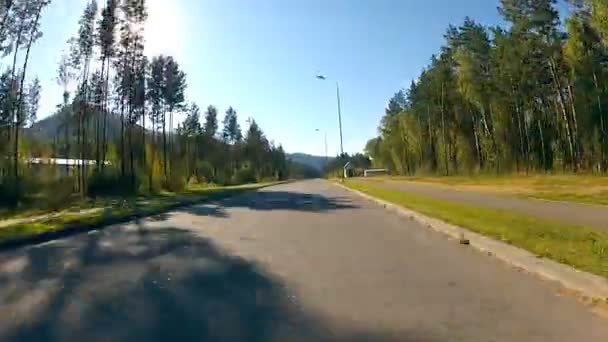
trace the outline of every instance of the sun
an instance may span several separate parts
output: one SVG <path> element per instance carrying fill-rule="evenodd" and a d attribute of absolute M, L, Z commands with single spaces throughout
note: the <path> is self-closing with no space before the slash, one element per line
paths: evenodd
<path fill-rule="evenodd" d="M 185 31 L 183 27 L 184 20 L 177 1 L 155 0 L 147 0 L 148 18 L 145 27 L 145 55 L 152 56 L 161 54 L 172 55 L 178 54 L 182 47 Z"/>

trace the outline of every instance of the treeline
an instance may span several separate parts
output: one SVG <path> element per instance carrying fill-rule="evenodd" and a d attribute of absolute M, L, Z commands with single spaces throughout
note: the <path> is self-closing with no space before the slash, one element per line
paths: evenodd
<path fill-rule="evenodd" d="M 323 173 L 326 177 L 342 177 L 344 173 L 344 169 L 345 165 L 349 164 L 350 176 L 363 176 L 365 170 L 370 168 L 372 166 L 372 162 L 369 157 L 361 153 L 357 153 L 353 154 L 344 153 L 333 158 L 325 165 Z"/>
<path fill-rule="evenodd" d="M 191 181 L 221 184 L 235 184 L 287 177 L 288 163 L 283 149 L 269 141 L 255 121 L 251 118 L 244 136 L 238 123 L 236 111 L 230 107 L 226 113 L 221 131 L 218 125 L 217 108 L 208 106 L 203 123 L 199 107 L 185 100 L 186 75 L 173 57 L 160 55 L 149 59 L 144 53 L 144 29 L 147 16 L 145 0 L 104 0 L 100 9 L 96 0 L 87 3 L 74 35 L 68 42 L 67 50 L 58 67 L 57 83 L 63 88 L 63 96 L 52 119 L 59 120 L 51 146 L 50 157 L 75 159 L 76 165 L 66 165 L 61 187 L 84 197 L 112 192 L 131 193 L 165 190 L 180 191 Z M 40 17 L 50 0 L 15 0 L 0 2 L 0 51 L 8 65 L 0 65 L 4 69 L 0 81 L 0 200 L 11 205 L 17 205 L 31 194 L 36 187 L 27 184 L 38 181 L 30 176 L 27 156 L 41 157 L 27 151 L 28 146 L 39 146 L 35 132 L 24 138 L 22 133 L 35 119 L 41 90 L 38 80 L 26 84 L 26 74 L 32 46 L 42 35 L 39 26 Z M 175 128 L 177 114 L 187 115 L 186 120 Z"/>
<path fill-rule="evenodd" d="M 404 174 L 427 172 L 445 175 L 476 172 L 590 172 L 605 174 L 608 170 L 608 5 L 605 0 L 570 0 L 571 14 L 561 26 L 555 0 L 501 0 L 498 9 L 508 27 L 484 27 L 468 17 L 461 26 L 450 26 L 445 35 L 445 44 L 409 88 L 398 92 L 391 99 L 380 124 L 380 135 L 367 143 L 366 150 L 376 166 L 389 168 L 393 173 Z"/>

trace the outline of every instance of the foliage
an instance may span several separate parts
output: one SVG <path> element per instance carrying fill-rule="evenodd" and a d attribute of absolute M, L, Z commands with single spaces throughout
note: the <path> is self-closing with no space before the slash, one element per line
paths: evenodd
<path fill-rule="evenodd" d="M 343 169 L 347 163 L 351 163 L 349 165 L 353 172 L 351 175 L 354 176 L 359 176 L 363 175 L 365 169 L 369 169 L 373 163 L 368 156 L 358 153 L 353 155 L 345 154 L 340 155 L 328 162 L 324 169 L 325 176 L 334 177 L 341 177 L 343 174 Z"/>
<path fill-rule="evenodd" d="M 608 55 L 606 15 L 608 7 L 602 0 L 575 0 L 577 7 L 566 21 L 564 33 L 554 0 L 523 1 L 515 0 L 501 0 L 499 10 L 509 27 L 484 27 L 468 17 L 461 26 L 450 26 L 445 35 L 445 44 L 408 90 L 400 90 L 391 99 L 380 124 L 379 135 L 366 144 L 366 154 L 372 158 L 374 166 L 388 168 L 393 174 L 410 175 L 418 173 L 454 174 L 524 172 L 538 171 L 546 172 L 559 170 L 577 172 L 582 170 L 605 174 L 608 170 L 608 87 Z"/>
<path fill-rule="evenodd" d="M 190 179 L 197 183 L 236 184 L 272 179 L 277 180 L 290 177 L 285 152 L 266 137 L 259 125 L 251 118 L 244 138 L 235 109 L 228 108 L 222 129 L 218 127 L 217 108 L 209 105 L 202 119 L 200 107 L 193 103 L 188 106 L 185 92 L 187 85 L 186 75 L 175 57 L 161 55 L 148 59 L 144 53 L 144 32 L 147 13 L 146 0 L 90 0 L 83 4 L 83 11 L 73 37 L 68 42 L 68 50 L 59 63 L 57 81 L 63 91 L 56 114 L 29 128 L 36 118 L 42 89 L 36 76 L 29 79 L 26 73 L 31 46 L 41 37 L 40 18 L 49 0 L 15 0 L 0 7 L 0 16 L 4 16 L 0 29 L 0 50 L 4 56 L 13 56 L 13 65 L 0 73 L 0 206 L 23 209 L 34 202 L 55 201 L 50 207 L 60 206 L 63 199 L 77 198 L 85 202 L 89 197 L 110 196 L 132 196 L 164 190 L 179 192 L 185 189 Z M 31 165 L 27 158 L 41 157 L 69 158 L 67 165 Z M 185 114 L 186 120 L 174 128 L 174 115 Z M 41 174 L 49 178 L 44 182 L 37 181 Z M 17 61 L 24 62 L 20 69 Z"/>

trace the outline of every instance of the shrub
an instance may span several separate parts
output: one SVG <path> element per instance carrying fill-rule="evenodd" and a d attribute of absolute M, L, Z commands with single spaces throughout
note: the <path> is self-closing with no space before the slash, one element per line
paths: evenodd
<path fill-rule="evenodd" d="M 20 191 L 19 186 L 20 183 L 16 182 L 14 178 L 8 177 L 2 180 L 4 181 L 0 183 L 0 206 L 13 208 L 17 207 L 19 202 L 20 196 L 24 191 Z"/>
<path fill-rule="evenodd" d="M 44 188 L 43 193 L 46 200 L 46 205 L 47 209 L 54 210 L 58 210 L 65 207 L 74 200 L 74 196 L 73 188 L 76 180 L 72 177 L 66 177 L 58 180 L 47 183 Z"/>
<path fill-rule="evenodd" d="M 137 175 L 133 177 L 129 175 L 122 176 L 116 172 L 108 170 L 109 171 L 95 173 L 89 178 L 87 191 L 89 195 L 93 197 L 102 196 L 134 195 L 139 187 L 140 180 Z"/>
<path fill-rule="evenodd" d="M 162 184 L 162 188 L 168 191 L 173 192 L 181 192 L 185 190 L 187 185 L 187 181 L 186 177 L 183 176 L 178 174 L 169 174 L 168 177 L 163 180 Z"/>
<path fill-rule="evenodd" d="M 233 177 L 233 183 L 236 184 L 256 183 L 257 180 L 256 177 L 254 170 L 248 167 L 247 167 L 237 170 L 237 171 Z"/>

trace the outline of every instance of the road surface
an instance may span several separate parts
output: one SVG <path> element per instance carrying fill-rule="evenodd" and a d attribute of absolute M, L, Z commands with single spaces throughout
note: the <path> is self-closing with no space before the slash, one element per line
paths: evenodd
<path fill-rule="evenodd" d="M 370 179 L 357 179 L 363 181 L 392 190 L 397 190 L 455 202 L 496 209 L 502 209 L 546 219 L 608 231 L 608 206 L 568 202 L 551 201 L 529 198 L 519 198 L 510 196 L 451 189 L 446 186 L 417 182 Z"/>
<path fill-rule="evenodd" d="M 608 341 L 608 323 L 570 296 L 560 294 L 558 286 L 517 271 L 495 260 L 410 221 L 403 219 L 324 181 L 317 180 L 275 186 L 213 205 L 207 204 L 169 213 L 149 220 L 120 225 L 36 246 L 0 253 L 0 341 L 411 341 Z"/>

